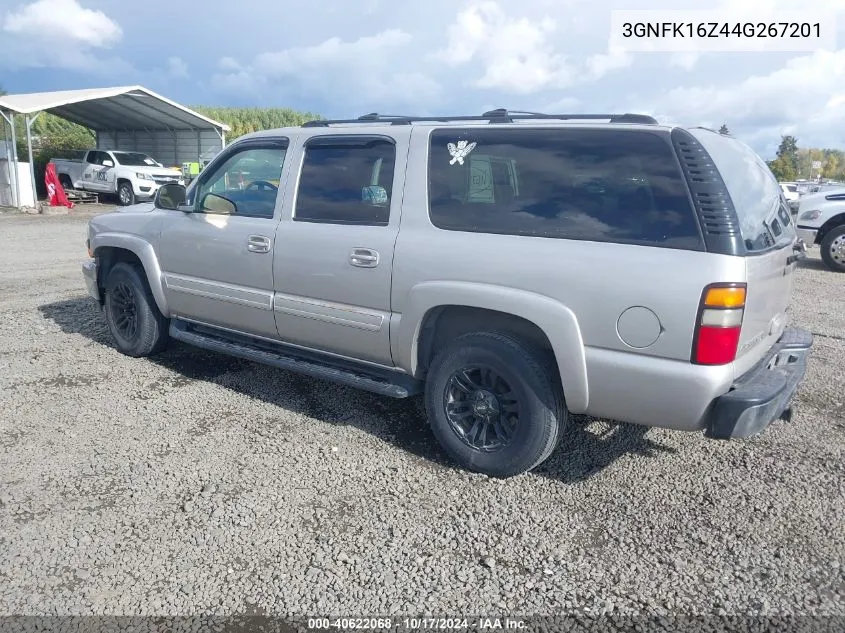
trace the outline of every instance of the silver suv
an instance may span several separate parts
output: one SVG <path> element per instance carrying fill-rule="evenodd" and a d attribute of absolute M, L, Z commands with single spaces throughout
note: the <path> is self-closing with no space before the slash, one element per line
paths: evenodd
<path fill-rule="evenodd" d="M 93 218 L 89 226 L 89 256 L 83 270 L 90 294 L 100 302 L 119 351 L 134 357 L 156 354 L 170 339 L 398 398 L 423 393 L 432 431 L 453 460 L 467 468 L 503 478 L 530 470 L 550 456 L 574 413 L 729 438 L 752 436 L 788 412 L 789 403 L 805 372 L 812 334 L 786 324 L 795 268 L 804 251 L 778 183 L 756 153 L 739 141 L 706 129 L 663 126 L 643 115 L 540 115 L 497 110 L 478 116 L 432 118 L 367 115 L 355 120 L 322 121 L 244 136 L 219 154 L 190 186 L 166 185 L 154 201 Z"/>

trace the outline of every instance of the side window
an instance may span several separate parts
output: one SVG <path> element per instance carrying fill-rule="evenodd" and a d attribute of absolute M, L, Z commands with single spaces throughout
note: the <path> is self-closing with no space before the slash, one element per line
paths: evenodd
<path fill-rule="evenodd" d="M 273 218 L 282 169 L 286 154 L 287 142 L 280 142 L 276 144 L 264 145 L 250 145 L 232 154 L 203 177 L 192 196 L 197 211 L 212 214 L 241 215 L 254 217 Z"/>
<path fill-rule="evenodd" d="M 577 128 L 540 129 L 517 126 L 512 129 L 452 128 L 434 130 L 430 136 L 429 165 L 429 215 L 435 227 L 450 230 L 638 244 L 703 250 L 703 244 L 685 181 L 668 139 L 650 131 Z"/>
<path fill-rule="evenodd" d="M 383 137 L 314 137 L 306 145 L 293 220 L 310 222 L 378 226 L 388 225 L 395 161 L 395 144 Z"/>
<path fill-rule="evenodd" d="M 770 224 L 782 206 L 782 189 L 768 166 L 749 146 L 734 138 L 726 137 L 701 129 L 693 128 L 688 131 L 696 137 L 715 163 L 724 181 L 738 216 L 741 234 L 747 250 L 752 252 L 765 250 L 777 244 L 783 245 L 791 241 L 794 235 L 791 231 L 782 231 L 779 226 Z"/>
<path fill-rule="evenodd" d="M 86 157 L 86 162 L 89 164 L 100 165 L 100 156 L 101 152 L 95 151 L 89 151 Z"/>

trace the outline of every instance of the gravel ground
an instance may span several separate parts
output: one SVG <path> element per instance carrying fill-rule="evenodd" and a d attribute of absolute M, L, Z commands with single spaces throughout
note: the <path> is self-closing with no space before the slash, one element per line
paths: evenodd
<path fill-rule="evenodd" d="M 843 413 L 845 374 L 845 277 L 823 269 L 816 250 L 797 272 L 793 319 L 816 334 L 815 350 L 790 423 L 778 422 L 762 436 L 746 442 L 714 442 L 695 435 L 582 419 L 541 471 L 502 482 L 453 469 L 428 431 L 420 400 L 395 401 L 179 345 L 154 360 L 134 360 L 116 353 L 97 305 L 85 295 L 81 272 L 87 215 L 53 216 L 0 216 L 0 541 L 0 613 L 77 615 L 306 614 L 310 615 L 559 613 L 672 614 L 812 614 L 845 616 L 845 417 Z"/>

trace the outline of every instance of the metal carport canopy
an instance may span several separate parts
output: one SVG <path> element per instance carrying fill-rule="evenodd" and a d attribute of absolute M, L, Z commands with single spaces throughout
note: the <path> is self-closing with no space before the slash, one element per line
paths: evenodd
<path fill-rule="evenodd" d="M 225 146 L 225 133 L 231 129 L 228 125 L 215 121 L 143 87 L 133 86 L 11 95 L 0 97 L 0 111 L 11 125 L 15 114 L 25 115 L 27 134 L 30 138 L 31 126 L 40 112 L 47 112 L 94 130 L 97 135 L 97 148 L 144 152 L 165 163 L 172 160 L 175 165 L 197 161 L 204 155 L 218 151 Z M 30 148 L 30 164 L 32 164 L 32 153 Z M 16 153 L 12 160 L 18 161 Z"/>

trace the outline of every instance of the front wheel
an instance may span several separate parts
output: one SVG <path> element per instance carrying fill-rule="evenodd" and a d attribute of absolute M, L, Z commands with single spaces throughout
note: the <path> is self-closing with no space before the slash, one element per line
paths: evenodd
<path fill-rule="evenodd" d="M 845 272 L 845 224 L 834 228 L 827 232 L 820 245 L 821 256 L 828 268 L 836 272 Z"/>
<path fill-rule="evenodd" d="M 118 196 L 121 206 L 128 206 L 135 203 L 135 195 L 131 183 L 124 182 L 120 184 L 118 191 Z"/>
<path fill-rule="evenodd" d="M 478 332 L 459 337 L 437 354 L 431 364 L 426 384 L 426 409 L 433 432 L 447 453 L 462 467 L 494 477 L 510 477 L 531 470 L 547 459 L 553 451 L 568 419 L 555 369 L 544 353 L 506 334 L 491 332 Z"/>
<path fill-rule="evenodd" d="M 119 351 L 124 354 L 133 357 L 151 356 L 165 348 L 169 337 L 169 322 L 159 311 L 148 285 L 137 267 L 127 263 L 122 262 L 114 265 L 109 272 L 104 285 L 105 295 L 104 310 L 107 323 Z"/>

